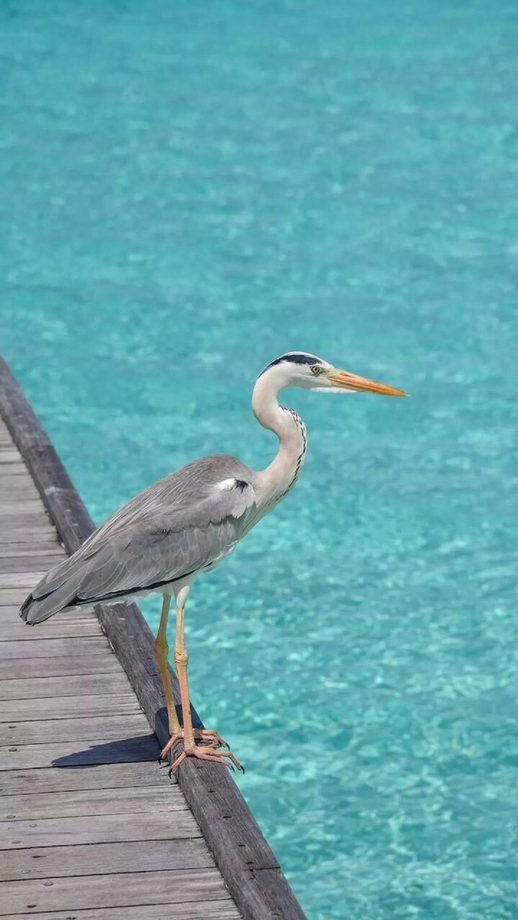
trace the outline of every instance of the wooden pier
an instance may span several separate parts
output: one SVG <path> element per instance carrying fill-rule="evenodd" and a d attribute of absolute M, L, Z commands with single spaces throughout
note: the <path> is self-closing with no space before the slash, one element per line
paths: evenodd
<path fill-rule="evenodd" d="M 21 920 L 35 916 L 42 920 L 232 920 L 305 920 L 270 848 L 227 769 L 198 761 L 185 762 L 172 782 L 156 759 L 167 736 L 165 712 L 150 632 L 137 606 L 129 605 L 60 614 L 37 627 L 29 628 L 17 616 L 20 604 L 43 573 L 84 541 L 94 526 L 43 429 L 4 362 L 0 363 L 0 917 Z"/>

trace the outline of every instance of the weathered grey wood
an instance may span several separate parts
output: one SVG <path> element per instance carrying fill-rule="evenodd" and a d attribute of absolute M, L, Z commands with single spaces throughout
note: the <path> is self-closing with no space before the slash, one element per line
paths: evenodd
<path fill-rule="evenodd" d="M 64 741 L 52 743 L 26 744 L 16 743 L 0 746 L 0 770 L 24 769 L 29 766 L 33 769 L 54 766 L 63 767 L 138 761 L 153 761 L 157 759 L 159 751 L 155 736 L 152 734 L 118 739 L 97 739 L 68 742 Z"/>
<path fill-rule="evenodd" d="M 165 840 L 198 837 L 202 835 L 188 808 L 184 810 L 164 811 L 120 816 L 114 815 L 104 815 L 52 818 L 39 820 L 31 819 L 24 821 L 0 821 L 0 850 L 33 847 L 42 847 L 117 842 L 161 839 Z"/>
<path fill-rule="evenodd" d="M 45 568 L 47 558 L 57 555 L 59 561 L 65 558 L 66 554 L 57 539 L 56 534 L 54 534 L 53 539 L 43 544 L 40 541 L 28 544 L 10 543 L 2 537 L 0 533 L 0 555 L 2 559 L 31 556 L 38 563 L 40 557 L 46 561 L 42 567 Z M 54 563 L 50 562 L 48 567 Z M 39 564 L 35 567 L 39 569 Z"/>
<path fill-rule="evenodd" d="M 16 572 L 2 573 L 0 576 L 0 588 L 19 588 L 29 592 L 38 580 L 41 579 L 47 570 L 45 569 L 40 571 L 36 570 L 29 572 Z"/>
<path fill-rule="evenodd" d="M 39 634 L 43 634 L 52 624 L 69 622 L 69 623 L 92 620 L 92 617 L 98 621 L 92 608 L 73 608 L 68 611 L 58 613 L 48 621 L 38 624 L 36 633 L 24 623 L 25 634 L 34 641 Z M 18 604 L 4 604 L 0 610 L 0 623 L 6 623 L 8 622 L 18 624 L 23 623 L 20 617 L 20 608 Z"/>
<path fill-rule="evenodd" d="M 0 454 L 0 461 L 4 458 L 4 462 L 0 462 L 0 493 L 0 497 L 9 497 L 9 492 L 15 479 L 24 490 L 38 493 L 23 461 L 20 461 L 17 465 L 12 462 L 9 463 L 5 462 L 5 455 Z"/>
<path fill-rule="evenodd" d="M 29 590 L 21 588 L 0 588 L 0 607 L 9 606 L 15 606 L 18 611 L 29 592 Z"/>
<path fill-rule="evenodd" d="M 3 901 L 0 907 L 0 916 L 26 909 L 29 902 L 35 905 L 35 911 L 61 908 L 79 910 L 95 907 L 119 907 L 136 906 L 143 903 L 154 904 L 168 904 L 189 901 L 200 897 L 207 900 L 228 899 L 228 894 L 218 870 L 211 868 L 202 869 L 176 870 L 153 872 L 140 872 L 95 876 L 95 884 L 84 878 L 54 878 L 50 884 L 48 880 L 26 880 L 22 882 L 4 882 L 3 887 Z"/>
<path fill-rule="evenodd" d="M 43 518 L 34 523 L 22 520 L 14 515 L 6 515 L 0 521 L 0 533 L 2 536 L 2 542 L 32 542 L 55 541 L 55 534 L 50 523 Z"/>
<path fill-rule="evenodd" d="M 5 607 L 6 605 L 10 607 L 15 606 L 18 611 L 24 599 L 24 592 L 14 589 L 0 589 L 0 608 Z M 1 608 L 0 610 L 0 617 L 2 614 Z"/>
<path fill-rule="evenodd" d="M 44 643 L 47 639 L 64 638 L 98 637 L 103 635 L 97 619 L 93 616 L 89 618 L 67 620 L 67 617 L 55 617 L 38 626 L 38 643 Z M 20 642 L 34 643 L 34 639 L 31 639 L 31 632 L 15 612 L 12 617 L 4 618 L 0 613 L 0 642 L 9 642 L 14 639 Z"/>
<path fill-rule="evenodd" d="M 32 848 L 21 850 L 3 850 L 0 854 L 0 881 L 12 881 L 30 878 L 71 877 L 127 872 L 155 870 L 160 871 L 175 869 L 210 868 L 215 864 L 202 837 L 177 840 L 143 840 L 132 842 Z"/>
<path fill-rule="evenodd" d="M 75 638 L 63 638 L 51 639 L 43 637 L 41 642 L 34 642 L 30 653 L 32 660 L 36 657 L 50 657 L 71 656 L 78 651 L 78 644 Z M 81 652 L 86 656 L 100 656 L 112 658 L 113 654 L 109 648 L 105 637 L 101 631 L 98 637 L 83 636 L 81 642 Z M 23 640 L 13 640 L 8 643 L 0 643 L 0 674 L 3 666 L 2 659 L 26 659 L 28 652 L 26 644 Z M 25 625 L 25 631 L 30 634 L 33 630 Z"/>
<path fill-rule="evenodd" d="M 0 801 L 0 821 L 11 820 L 36 820 L 52 818 L 103 815 L 131 815 L 145 812 L 149 814 L 187 809 L 185 799 L 178 786 L 169 787 L 157 785 L 149 787 L 135 787 L 129 796 L 126 788 L 87 790 L 62 792 L 4 795 Z"/>
<path fill-rule="evenodd" d="M 14 473 L 11 469 L 4 465 L 0 467 L 0 505 L 3 512 L 16 513 L 17 509 L 14 503 L 30 501 L 34 503 L 34 510 L 41 512 L 41 500 L 34 484 L 28 477 L 27 471 L 22 469 L 18 472 Z M 38 498 L 40 502 L 39 509 L 37 504 Z"/>
<path fill-rule="evenodd" d="M 5 659 L 0 662 L 0 675 L 2 684 L 5 680 L 17 678 L 22 671 L 26 678 L 33 678 L 74 675 L 91 675 L 116 673 L 120 672 L 119 663 L 115 657 L 104 652 L 99 654 L 90 654 L 87 658 L 80 655 L 70 656 L 50 656 L 46 658 L 33 657 L 26 657 L 21 668 L 18 659 L 12 660 Z"/>
<path fill-rule="evenodd" d="M 32 489 L 30 490 L 31 495 L 27 495 L 24 491 L 19 498 L 12 498 L 13 491 L 21 492 L 11 487 L 15 484 L 9 483 L 8 493 L 10 497 L 2 496 L 0 518 L 7 514 L 17 516 L 15 517 L 37 514 L 39 518 L 44 516 L 41 507 L 41 501 L 36 492 L 36 499 L 32 495 Z"/>
<path fill-rule="evenodd" d="M 2 723 L 20 723 L 20 727 L 27 721 L 41 723 L 42 720 L 64 720 L 115 715 L 120 716 L 142 712 L 133 691 L 129 689 L 126 693 L 103 695 L 83 695 L 76 697 L 60 697 L 48 699 L 34 700 L 12 700 L 0 706 L 0 732 Z M 25 725 L 25 730 L 32 740 L 32 727 Z"/>
<path fill-rule="evenodd" d="M 71 767 L 64 769 L 52 767 L 33 770 L 28 762 L 23 769 L 7 770 L 0 773 L 0 794 L 28 794 L 69 791 L 87 789 L 130 788 L 144 784 L 148 787 L 152 785 L 176 785 L 176 781 L 169 779 L 166 767 L 155 762 L 138 762 L 116 763 Z"/>
<path fill-rule="evenodd" d="M 27 481 L 28 473 L 25 471 L 18 474 L 9 473 L 8 475 L 2 474 L 6 467 L 0 467 L 0 498 L 2 505 L 4 511 L 16 512 L 19 503 L 24 503 L 31 502 L 33 510 L 38 510 L 37 502 L 42 502 L 34 485 L 31 481 Z"/>
<path fill-rule="evenodd" d="M 25 465 L 23 463 L 19 458 L 20 456 L 17 450 L 12 445 L 12 440 L 9 445 L 3 448 L 0 453 L 0 464 L 10 464 L 12 463 L 25 469 Z"/>
<path fill-rule="evenodd" d="M 81 607 L 59 612 L 55 616 L 51 618 L 52 622 L 70 622 L 91 619 L 93 617 L 98 620 L 92 608 Z M 0 622 L 22 622 L 20 615 L 20 608 L 19 603 L 10 603 L 2 606 L 0 610 Z M 31 627 L 25 624 L 25 631 L 28 637 L 33 636 L 33 641 L 37 640 L 38 635 L 47 629 L 51 625 L 47 620 L 35 627 Z"/>
<path fill-rule="evenodd" d="M 9 534 L 17 531 L 26 529 L 30 531 L 45 529 L 52 534 L 52 526 L 42 509 L 36 512 L 12 511 L 4 511 L 0 510 L 0 528 L 3 533 Z"/>
<path fill-rule="evenodd" d="M 0 722 L 0 745 L 33 745 L 63 741 L 92 741 L 96 739 L 115 740 L 122 738 L 134 738 L 149 732 L 149 726 L 142 711 L 122 714 L 113 714 L 113 708 L 112 713 L 101 716 L 85 716 L 81 718 L 65 718 L 34 721 L 16 721 L 13 712 L 12 720 Z M 12 702 L 8 711 L 12 711 Z"/>
<path fill-rule="evenodd" d="M 166 917 L 170 920 L 240 920 L 241 916 L 229 898 L 216 901 L 197 901 L 174 905 L 174 911 L 165 909 L 163 904 L 155 905 L 145 904 L 134 907 L 130 906 L 124 906 L 124 920 L 162 920 Z M 40 920 L 122 920 L 120 907 L 112 908 L 97 908 L 77 911 L 38 912 L 37 916 L 32 912 L 28 912 L 6 915 L 4 920 L 31 920 L 35 916 Z"/>
<path fill-rule="evenodd" d="M 27 699 L 42 699 L 47 697 L 68 696 L 76 697 L 83 693 L 90 694 L 97 692 L 101 694 L 123 692 L 130 686 L 126 675 L 122 671 L 106 674 L 97 674 L 93 683 L 91 676 L 44 677 L 29 679 L 23 678 L 7 680 L 0 680 L 0 700 Z"/>
<path fill-rule="evenodd" d="M 301 920 L 304 916 L 279 868 L 275 858 L 227 771 L 210 764 L 187 761 L 179 770 L 179 782 L 245 920 L 270 920 L 274 917 L 281 917 L 285 920 Z M 53 448 L 6 366 L 0 363 L 0 411 L 9 424 L 10 429 L 68 552 L 73 552 L 91 533 L 93 524 Z M 153 638 L 137 608 L 127 604 L 120 616 L 113 616 L 113 612 L 101 607 L 96 611 L 109 640 L 127 673 L 150 723 L 154 727 L 161 742 L 167 737 L 162 696 L 153 655 Z M 35 745 L 39 750 L 46 745 Z"/>
<path fill-rule="evenodd" d="M 66 557 L 61 553 L 32 555 L 20 554 L 18 553 L 9 555 L 3 554 L 0 557 L 0 571 L 1 575 L 11 573 L 11 574 L 26 573 L 30 572 L 32 567 L 32 571 L 45 571 L 61 562 Z"/>

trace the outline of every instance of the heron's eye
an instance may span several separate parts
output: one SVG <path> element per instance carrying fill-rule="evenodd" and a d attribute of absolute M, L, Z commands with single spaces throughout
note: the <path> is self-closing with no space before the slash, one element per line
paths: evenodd
<path fill-rule="evenodd" d="M 314 365 L 309 368 L 314 376 L 317 376 L 321 374 L 323 370 L 322 366 L 318 365 Z"/>

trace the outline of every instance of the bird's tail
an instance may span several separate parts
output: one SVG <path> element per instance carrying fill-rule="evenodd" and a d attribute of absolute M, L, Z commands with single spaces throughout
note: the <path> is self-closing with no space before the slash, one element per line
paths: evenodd
<path fill-rule="evenodd" d="M 27 625 L 36 625 L 46 620 L 55 614 L 67 608 L 72 597 L 66 591 L 66 598 L 61 597 L 62 592 L 58 590 L 43 597 L 35 598 L 33 592 L 26 598 L 20 609 L 20 616 Z"/>
<path fill-rule="evenodd" d="M 27 625 L 35 625 L 46 620 L 55 614 L 69 607 L 79 606 L 77 595 L 81 579 L 81 573 L 72 556 L 66 559 L 50 570 L 36 586 L 25 600 L 20 609 L 20 616 Z"/>
<path fill-rule="evenodd" d="M 35 599 L 31 593 L 25 600 L 20 609 L 20 616 L 27 625 L 35 625 L 43 621 L 53 615 L 53 612 L 43 613 L 40 608 L 40 602 L 35 600 Z"/>

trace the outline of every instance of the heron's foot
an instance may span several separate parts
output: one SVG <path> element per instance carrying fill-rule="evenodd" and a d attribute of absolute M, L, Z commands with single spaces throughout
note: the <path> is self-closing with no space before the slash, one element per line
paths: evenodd
<path fill-rule="evenodd" d="M 204 746 L 210 746 L 214 748 L 223 747 L 229 748 L 228 744 L 217 731 L 209 729 L 199 729 L 197 728 L 192 730 L 196 741 L 201 741 Z M 172 735 L 162 750 L 159 757 L 159 761 L 165 760 L 174 744 L 184 739 L 184 731 L 181 729 Z"/>
<path fill-rule="evenodd" d="M 244 768 L 234 755 L 230 750 L 218 750 L 214 744 L 207 744 L 195 745 L 184 749 L 172 764 L 169 770 L 170 777 L 188 757 L 194 757 L 227 766 L 232 770 L 235 768 L 245 772 Z"/>

